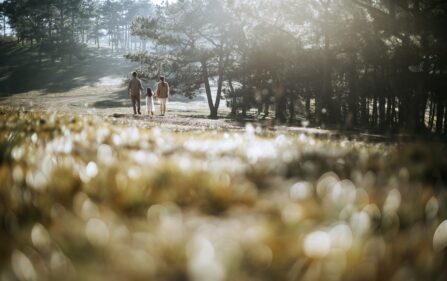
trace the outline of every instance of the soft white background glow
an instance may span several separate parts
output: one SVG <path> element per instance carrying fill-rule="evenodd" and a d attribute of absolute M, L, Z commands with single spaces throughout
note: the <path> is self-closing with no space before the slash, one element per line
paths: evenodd
<path fill-rule="evenodd" d="M 160 4 L 168 2 L 171 3 L 176 2 L 172 0 L 151 0 L 153 4 L 157 5 L 161 5 Z"/>

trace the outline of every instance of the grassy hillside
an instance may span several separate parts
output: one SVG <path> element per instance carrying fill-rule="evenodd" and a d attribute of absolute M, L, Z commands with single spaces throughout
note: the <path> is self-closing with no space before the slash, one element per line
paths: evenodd
<path fill-rule="evenodd" d="M 57 92 L 68 91 L 78 87 L 92 85 L 100 81 L 100 79 L 106 76 L 115 75 L 125 77 L 135 66 L 127 61 L 120 55 L 105 49 L 86 48 L 78 56 L 73 58 L 72 62 L 64 61 L 56 61 L 52 62 L 51 58 L 44 55 L 40 56 L 35 48 L 23 47 L 13 42 L 0 40 L 0 96 L 7 96 L 26 92 L 39 90 L 50 93 Z"/>

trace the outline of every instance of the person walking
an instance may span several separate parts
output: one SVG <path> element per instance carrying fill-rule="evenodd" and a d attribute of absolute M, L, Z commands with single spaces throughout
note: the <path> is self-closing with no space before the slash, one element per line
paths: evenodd
<path fill-rule="evenodd" d="M 146 103 L 147 111 L 148 115 L 154 116 L 154 108 L 153 97 L 153 93 L 151 88 L 147 88 L 146 93 Z"/>
<path fill-rule="evenodd" d="M 133 72 L 132 74 L 132 78 L 129 83 L 128 88 L 128 94 L 131 99 L 134 113 L 136 116 L 137 112 L 141 115 L 140 106 L 140 96 L 142 96 L 144 90 L 143 89 L 142 83 L 140 79 L 138 79 L 137 72 Z"/>
<path fill-rule="evenodd" d="M 156 96 L 160 104 L 160 116 L 164 116 L 166 112 L 166 108 L 167 102 L 170 97 L 170 91 L 169 84 L 165 81 L 165 77 L 164 76 L 160 76 L 160 81 L 157 85 L 156 94 Z"/>

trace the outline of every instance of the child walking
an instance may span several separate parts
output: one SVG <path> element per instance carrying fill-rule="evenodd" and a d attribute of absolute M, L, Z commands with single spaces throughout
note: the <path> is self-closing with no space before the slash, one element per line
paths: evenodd
<path fill-rule="evenodd" d="M 154 115 L 154 106 L 153 97 L 153 93 L 151 89 L 152 88 L 147 88 L 146 93 L 146 99 L 147 113 L 152 116 Z"/>

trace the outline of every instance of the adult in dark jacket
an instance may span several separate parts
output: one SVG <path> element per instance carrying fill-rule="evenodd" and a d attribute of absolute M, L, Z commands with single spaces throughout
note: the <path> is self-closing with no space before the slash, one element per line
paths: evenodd
<path fill-rule="evenodd" d="M 140 107 L 140 98 L 143 93 L 143 88 L 142 83 L 140 79 L 138 79 L 137 72 L 133 72 L 132 74 L 132 78 L 129 83 L 128 88 L 128 94 L 131 99 L 133 108 L 134 114 L 137 114 L 137 110 L 138 110 L 138 114 L 141 114 Z"/>

